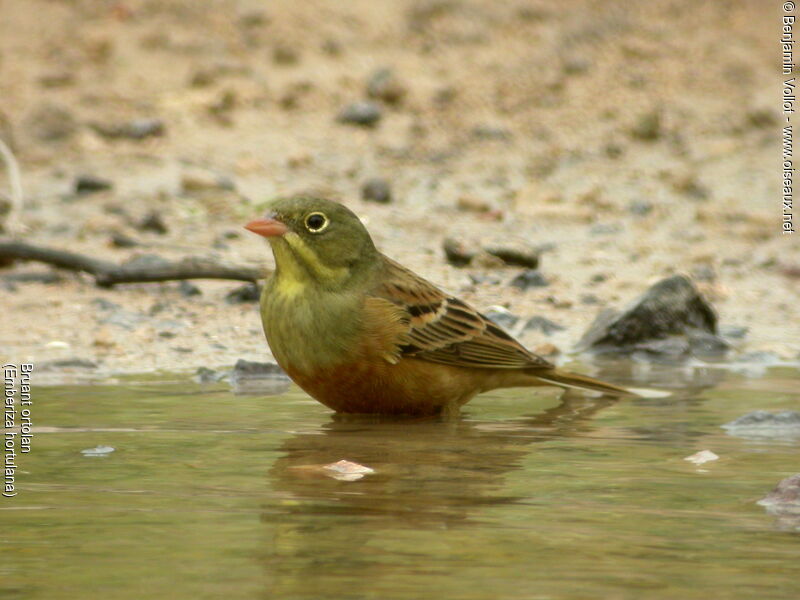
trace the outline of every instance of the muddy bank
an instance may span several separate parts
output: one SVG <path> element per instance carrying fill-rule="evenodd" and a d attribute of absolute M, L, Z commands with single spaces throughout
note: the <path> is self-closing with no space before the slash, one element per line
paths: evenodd
<path fill-rule="evenodd" d="M 579 2 L 567 12 L 558 2 L 514 3 L 500 7 L 488 2 L 294 3 L 138 1 L 110 3 L 31 1 L 6 5 L 0 31 L 0 135 L 11 141 L 25 175 L 27 240 L 121 262 L 146 254 L 172 259 L 199 255 L 242 264 L 272 266 L 267 247 L 241 228 L 266 198 L 310 188 L 328 190 L 363 216 L 378 245 L 388 254 L 484 310 L 499 304 L 525 323 L 537 316 L 559 326 L 515 329 L 525 343 L 545 353 L 569 352 L 602 308 L 622 308 L 657 281 L 677 273 L 689 274 L 718 311 L 721 330 L 731 332 L 737 358 L 756 352 L 776 360 L 795 360 L 800 352 L 800 243 L 796 236 L 780 236 L 778 150 L 780 73 L 775 18 L 752 2 L 727 7 L 693 2 L 603 3 Z M 101 290 L 86 276 L 64 273 L 43 282 L 19 276 L 50 269 L 19 263 L 0 269 L 0 292 L 5 319 L 0 322 L 0 345 L 12 359 L 40 362 L 78 358 L 112 372 L 231 365 L 238 359 L 268 359 L 255 304 L 226 299 L 241 283 L 210 281 L 128 285 Z M 542 248 L 537 285 L 510 285 L 525 270 L 480 257 L 460 269 L 449 265 L 442 245 L 448 236 L 473 249 L 515 241 Z"/>

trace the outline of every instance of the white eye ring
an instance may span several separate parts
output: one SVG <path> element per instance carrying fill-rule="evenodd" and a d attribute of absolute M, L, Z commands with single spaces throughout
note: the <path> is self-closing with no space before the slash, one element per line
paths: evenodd
<path fill-rule="evenodd" d="M 330 221 L 326 215 L 320 212 L 313 212 L 306 216 L 305 221 L 305 225 L 309 232 L 317 234 L 323 232 L 330 225 Z M 312 226 L 311 220 L 316 217 L 321 217 L 323 221 L 320 225 L 315 222 Z M 318 218 L 313 220 L 318 221 Z"/>

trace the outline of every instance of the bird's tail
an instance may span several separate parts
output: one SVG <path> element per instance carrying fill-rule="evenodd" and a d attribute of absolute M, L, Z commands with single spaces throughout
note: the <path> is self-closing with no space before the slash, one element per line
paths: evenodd
<path fill-rule="evenodd" d="M 587 376 L 555 369 L 535 373 L 535 376 L 543 382 L 561 387 L 592 391 L 617 396 L 630 396 L 651 398 L 666 397 L 671 393 L 663 391 L 645 388 L 636 388 L 624 387 L 609 383 Z"/>

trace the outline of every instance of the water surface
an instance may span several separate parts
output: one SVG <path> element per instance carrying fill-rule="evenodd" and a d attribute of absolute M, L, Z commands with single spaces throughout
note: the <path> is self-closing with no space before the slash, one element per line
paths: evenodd
<path fill-rule="evenodd" d="M 561 397 L 557 390 L 511 390 L 481 395 L 455 420 L 339 419 L 295 388 L 280 396 L 234 396 L 225 385 L 203 386 L 176 375 L 133 379 L 115 385 L 36 387 L 33 451 L 18 458 L 17 497 L 0 501 L 0 598 L 48 599 L 99 598 L 476 599 L 682 598 L 797 598 L 800 593 L 800 533 L 784 530 L 755 502 L 784 477 L 800 471 L 800 440 L 738 439 L 719 426 L 755 409 L 780 410 L 800 408 L 799 370 L 778 367 L 759 379 L 728 374 L 710 388 L 685 389 L 671 399 L 624 401 Z M 343 458 L 372 467 L 376 472 L 357 481 L 338 481 L 319 467 Z M 702 449 L 713 450 L 721 459 L 698 467 L 682 459 Z M 97 445 L 116 448 L 108 456 L 84 456 L 80 451 Z M 666 383 L 678 377 L 678 370 L 658 374 Z"/>

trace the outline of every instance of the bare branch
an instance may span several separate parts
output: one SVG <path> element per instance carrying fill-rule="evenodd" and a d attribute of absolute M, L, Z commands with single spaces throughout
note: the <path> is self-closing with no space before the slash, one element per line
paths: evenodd
<path fill-rule="evenodd" d="M 68 251 L 34 245 L 14 240 L 0 239 L 0 260 L 31 260 L 46 263 L 60 268 L 88 273 L 93 276 L 98 286 L 107 287 L 123 283 L 159 282 L 192 279 L 224 279 L 253 282 L 263 278 L 268 274 L 261 267 L 225 264 L 211 259 L 197 257 L 188 257 L 176 262 L 167 261 L 152 263 L 133 263 L 117 265 L 111 262 Z"/>

